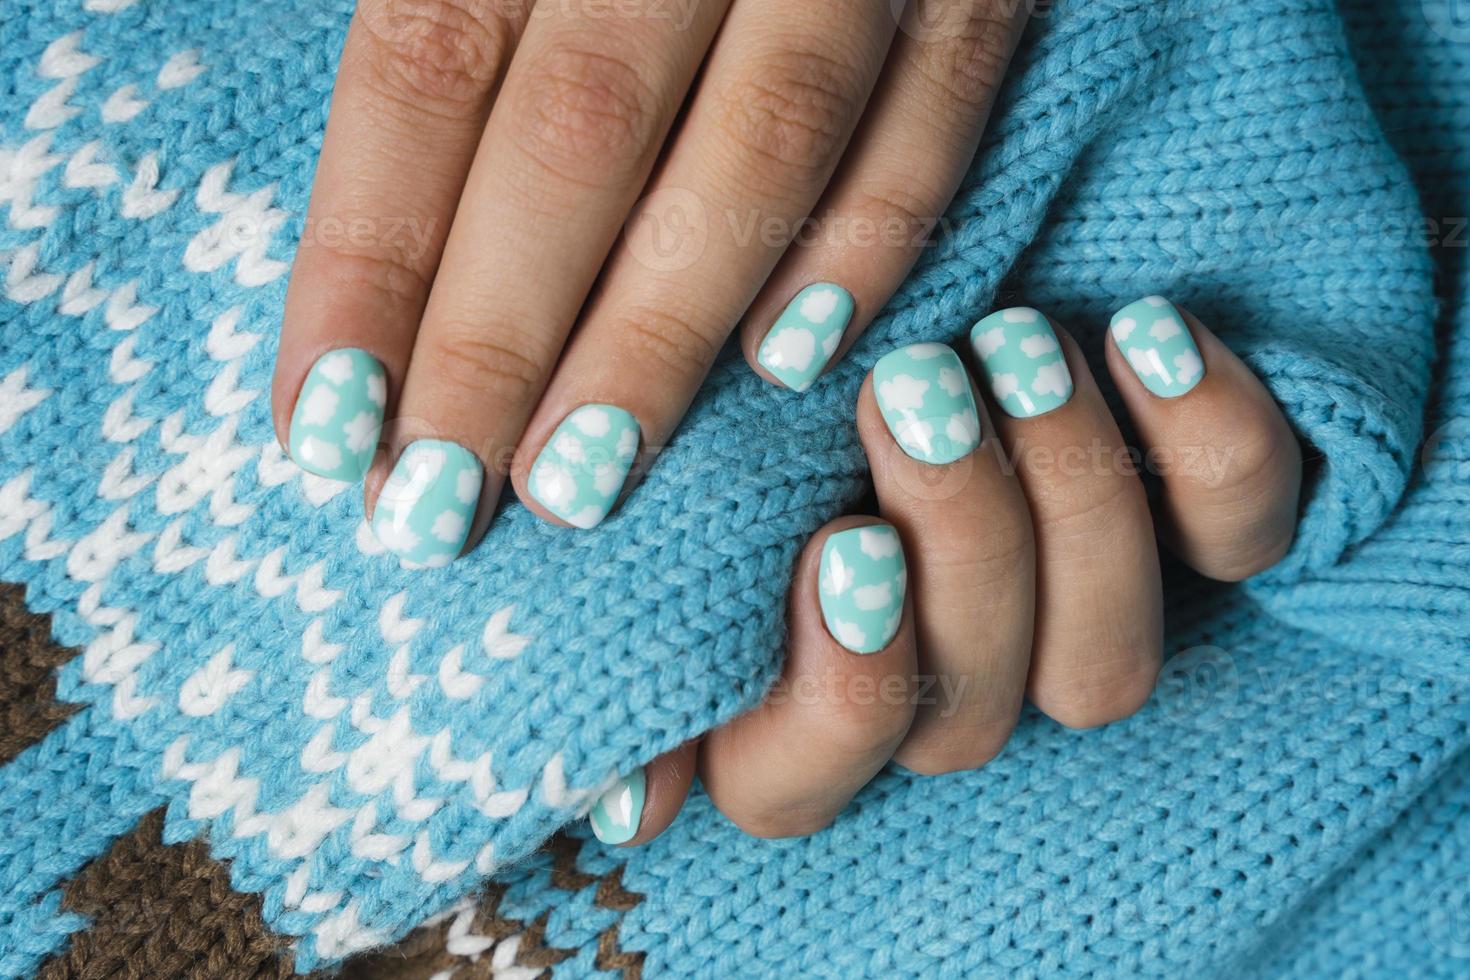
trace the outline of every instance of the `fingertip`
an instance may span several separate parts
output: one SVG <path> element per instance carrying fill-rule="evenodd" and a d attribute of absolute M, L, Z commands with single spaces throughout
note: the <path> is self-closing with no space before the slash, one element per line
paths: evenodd
<path fill-rule="evenodd" d="M 621 847 L 633 847 L 645 844 L 662 834 L 673 822 L 686 800 L 696 770 L 699 742 L 692 740 L 615 779 L 594 804 L 589 813 L 589 823 L 595 837 L 605 844 Z"/>

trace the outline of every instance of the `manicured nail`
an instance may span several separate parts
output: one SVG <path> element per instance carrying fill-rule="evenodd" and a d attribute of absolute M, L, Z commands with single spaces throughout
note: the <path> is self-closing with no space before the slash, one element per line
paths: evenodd
<path fill-rule="evenodd" d="M 589 821 L 596 837 L 604 843 L 614 845 L 624 844 L 636 836 L 644 807 L 646 787 L 644 769 L 640 766 L 627 776 L 619 779 L 614 786 L 604 793 L 590 811 Z"/>
<path fill-rule="evenodd" d="M 529 480 L 529 490 L 534 499 L 556 516 L 577 528 L 590 528 L 600 523 L 611 510 L 621 491 L 638 449 L 640 428 L 635 418 L 625 410 L 611 405 L 589 404 L 575 409 L 559 425 L 533 465 Z"/>
<path fill-rule="evenodd" d="M 995 400 L 1010 417 L 1027 418 L 1042 415 L 1064 405 L 1073 394 L 1073 382 L 1053 328 L 1045 316 L 1032 308 L 1013 308 L 994 313 L 979 322 L 971 331 L 971 344 Z"/>
<path fill-rule="evenodd" d="M 931 464 L 943 464 L 957 461 L 970 453 L 980 444 L 980 423 L 968 375 L 956 353 L 946 345 L 935 343 L 919 343 L 892 351 L 879 360 L 874 369 L 874 387 L 880 412 L 898 444 L 909 457 Z"/>
<path fill-rule="evenodd" d="M 290 454 L 299 467 L 317 476 L 349 482 L 360 480 L 368 471 L 378 443 L 386 400 L 386 374 L 380 362 L 364 350 L 349 348 L 332 351 L 318 359 L 306 377 L 293 412 L 288 441 Z"/>
<path fill-rule="evenodd" d="M 1192 390 L 1203 376 L 1205 368 L 1188 326 L 1179 311 L 1164 297 L 1149 296 L 1126 307 L 1113 317 L 1111 327 L 1113 338 L 1140 380 L 1155 395 L 1166 398 L 1178 397 Z"/>
<path fill-rule="evenodd" d="M 483 468 L 478 458 L 458 444 L 438 440 L 419 440 L 406 447 L 383 487 L 376 506 L 372 527 L 383 546 L 410 564 L 426 567 L 441 567 L 450 563 L 463 549 L 476 508 L 483 479 Z"/>
<path fill-rule="evenodd" d="M 807 390 L 823 371 L 836 350 L 853 315 L 854 303 L 851 293 L 836 284 L 818 283 L 804 288 L 787 307 L 769 332 L 758 353 L 759 362 L 787 387 L 799 392 Z"/>
<path fill-rule="evenodd" d="M 903 614 L 907 574 L 906 563 L 898 533 L 890 525 L 875 525 L 845 530 L 831 535 L 825 543 L 820 564 L 819 598 L 824 620 L 831 635 L 845 648 L 859 654 L 876 653 L 886 648 L 896 634 Z"/>

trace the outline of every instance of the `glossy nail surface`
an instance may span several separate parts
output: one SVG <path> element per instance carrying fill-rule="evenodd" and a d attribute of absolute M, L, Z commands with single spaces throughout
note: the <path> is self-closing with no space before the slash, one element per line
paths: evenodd
<path fill-rule="evenodd" d="M 304 470 L 320 477 L 351 482 L 360 480 L 370 467 L 379 439 L 386 401 L 386 374 L 380 362 L 363 350 L 348 347 L 324 354 L 309 371 L 296 402 L 289 431 L 288 448 L 292 459 Z"/>
<path fill-rule="evenodd" d="M 758 361 L 785 386 L 797 391 L 806 391 L 821 374 L 834 354 L 853 315 L 854 301 L 849 291 L 835 284 L 817 283 L 803 289 L 786 308 L 768 333 L 758 352 Z"/>
<path fill-rule="evenodd" d="M 645 802 L 646 785 L 644 769 L 640 767 L 621 778 L 599 798 L 589 814 L 589 822 L 596 837 L 604 843 L 614 845 L 624 844 L 636 836 Z"/>
<path fill-rule="evenodd" d="M 833 533 L 825 542 L 820 563 L 819 598 L 824 621 L 831 635 L 845 648 L 859 654 L 876 653 L 886 648 L 896 634 L 902 618 L 907 577 L 906 562 L 898 532 L 890 525 L 873 525 Z"/>
<path fill-rule="evenodd" d="M 932 464 L 945 464 L 964 458 L 980 444 L 980 422 L 967 372 L 956 353 L 946 345 L 935 343 L 919 343 L 892 351 L 877 362 L 873 374 L 874 393 L 882 416 L 898 444 L 910 457 Z"/>
<path fill-rule="evenodd" d="M 1159 296 L 1150 296 L 1126 307 L 1114 316 L 1111 323 L 1111 333 L 1120 350 L 1137 376 L 1151 393 L 1164 398 L 1178 397 L 1193 390 L 1205 373 L 1204 364 L 1184 318 L 1168 300 Z"/>
<path fill-rule="evenodd" d="M 600 523 L 612 509 L 619 496 L 637 453 L 640 435 L 639 424 L 630 413 L 613 405 L 591 404 L 574 409 L 559 425 L 533 464 L 529 479 L 529 491 L 533 498 L 554 515 L 577 528 L 590 528 Z"/>
<path fill-rule="evenodd" d="M 378 497 L 372 525 L 376 537 L 390 551 L 414 566 L 441 567 L 452 561 L 463 549 L 475 511 L 484 477 L 480 460 L 458 444 L 437 440 L 419 440 L 406 447 Z"/>
<path fill-rule="evenodd" d="M 1002 409 L 1011 417 L 1028 418 L 1042 415 L 1066 404 L 1073 392 L 1073 382 L 1055 333 L 1048 319 L 1037 310 L 1022 307 L 999 311 L 980 321 L 971 331 L 971 344 L 993 396 Z"/>

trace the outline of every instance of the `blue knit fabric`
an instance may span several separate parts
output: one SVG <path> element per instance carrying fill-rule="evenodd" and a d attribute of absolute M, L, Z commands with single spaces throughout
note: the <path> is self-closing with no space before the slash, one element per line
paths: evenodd
<path fill-rule="evenodd" d="M 1004 294 L 1062 315 L 1095 352 L 1107 313 L 1143 293 L 1165 293 L 1203 316 L 1262 375 L 1311 449 L 1312 475 L 1300 538 L 1284 565 L 1243 587 L 1219 587 L 1167 566 L 1170 662 L 1158 696 L 1130 722 L 1078 735 L 1029 712 L 1003 756 L 981 772 L 929 779 L 885 771 L 828 832 L 781 844 L 744 839 L 697 791 L 669 834 L 630 855 L 623 884 L 647 896 L 621 923 L 623 948 L 645 951 L 651 975 L 1114 974 L 1326 975 L 1455 972 L 1467 950 L 1453 913 L 1470 899 L 1470 843 L 1453 819 L 1469 800 L 1470 707 L 1464 698 L 1470 506 L 1470 357 L 1463 252 L 1440 249 L 1441 322 L 1412 173 L 1440 219 L 1466 213 L 1470 60 L 1452 0 L 1234 0 L 1062 0 L 1033 30 L 983 153 L 951 213 L 952 228 L 845 363 L 801 397 L 759 382 L 734 353 L 724 359 L 656 468 L 616 516 L 590 534 L 553 529 L 510 503 L 471 558 L 442 571 L 402 571 L 364 534 L 358 494 L 298 474 L 273 445 L 266 394 L 288 262 L 304 209 L 349 3 L 38 1 L 0 20 L 0 252 L 8 252 L 0 301 L 0 580 L 27 582 L 29 603 L 85 654 L 61 669 L 57 696 L 85 707 L 0 771 L 0 975 L 24 974 L 86 923 L 60 911 L 58 885 L 154 806 L 168 804 L 167 840 L 205 835 L 239 888 L 261 893 L 270 927 L 293 937 L 301 970 L 398 937 L 494 872 L 512 879 L 508 910 L 549 911 L 547 942 L 588 949 L 610 912 L 560 904 L 533 849 L 608 779 L 751 706 L 778 669 L 784 595 L 793 558 L 810 531 L 860 500 L 866 483 L 851 418 L 856 389 L 873 360 L 900 342 L 956 337 Z M 595 973 L 588 952 L 558 969 Z"/>

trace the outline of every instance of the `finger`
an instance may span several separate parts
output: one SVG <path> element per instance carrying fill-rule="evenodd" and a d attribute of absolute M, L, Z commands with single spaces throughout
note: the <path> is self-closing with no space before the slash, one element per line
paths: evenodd
<path fill-rule="evenodd" d="M 398 415 L 413 422 L 393 439 L 400 446 L 430 435 L 481 484 L 464 500 L 429 490 L 428 498 L 380 499 L 372 521 L 386 532 L 385 545 L 412 563 L 439 564 L 451 559 L 488 524 L 510 457 L 580 308 L 648 174 L 724 10 L 718 1 L 695 6 L 689 26 L 669 17 L 663 0 L 639 0 L 623 5 L 614 30 L 595 6 L 551 4 L 526 30 L 488 123 L 465 188 L 412 355 Z M 441 515 L 447 518 L 442 538 L 430 527 Z"/>
<path fill-rule="evenodd" d="M 361 0 L 351 22 L 341 59 L 306 224 L 289 283 L 271 403 L 277 434 L 299 466 L 319 476 L 354 481 L 365 475 L 376 449 L 389 391 L 399 390 L 451 218 L 503 68 L 525 23 L 526 11 L 478 0 L 426 4 L 407 0 Z"/>
<path fill-rule="evenodd" d="M 1257 376 L 1196 318 L 1160 297 L 1148 297 L 1120 311 L 1112 320 L 1106 360 L 1146 449 L 1149 465 L 1162 475 L 1161 514 L 1166 542 L 1185 562 L 1211 578 L 1228 581 L 1240 580 L 1274 565 L 1288 551 L 1295 531 L 1302 465 L 1299 444 L 1278 406 Z"/>
<path fill-rule="evenodd" d="M 878 361 L 860 393 L 857 416 L 859 431 L 871 467 L 882 515 L 899 529 L 908 547 L 922 690 L 914 723 L 894 759 L 912 770 L 928 774 L 976 768 L 993 758 L 1004 747 L 1021 710 L 1032 644 L 1035 560 L 1030 515 L 1019 483 L 1008 468 L 985 412 L 975 398 L 968 373 L 951 348 L 937 344 L 917 344 L 891 352 Z"/>
<path fill-rule="evenodd" d="M 619 778 L 599 798 L 589 813 L 589 822 L 595 836 L 603 843 L 620 846 L 638 846 L 660 835 L 672 822 L 685 802 L 695 772 L 699 743 L 695 739 Z"/>
<path fill-rule="evenodd" d="M 615 446 L 597 444 L 597 463 L 580 459 L 586 435 L 569 415 L 585 406 L 615 422 L 650 452 L 666 443 L 733 327 L 784 250 L 786 236 L 769 237 L 763 229 L 792 229 L 807 215 L 828 182 L 875 82 L 895 26 L 884 5 L 865 0 L 745 0 L 731 8 L 680 131 L 601 281 L 522 442 L 515 466 L 515 485 L 527 507 L 549 519 L 586 528 L 598 522 L 613 507 L 633 459 Z M 693 221 L 696 233 L 679 239 L 680 249 L 661 256 L 643 238 L 646 220 L 673 209 Z M 573 456 L 557 450 L 564 434 Z M 835 311 L 841 304 L 836 292 L 829 297 Z"/>
<path fill-rule="evenodd" d="M 1077 346 L 1068 335 L 1036 310 L 1021 308 L 994 313 L 972 329 L 971 342 L 998 411 L 992 414 L 1030 505 L 1037 548 L 1036 625 L 1028 690 L 1031 700 L 1048 715 L 1069 727 L 1095 727 L 1133 714 L 1151 695 L 1162 659 L 1162 584 L 1153 527 L 1142 486 L 1118 429 Z"/>
<path fill-rule="evenodd" d="M 763 838 L 810 835 L 828 824 L 888 760 L 907 732 L 913 713 L 911 686 L 915 667 L 912 616 L 907 610 L 904 549 L 895 529 L 867 518 L 850 517 L 831 523 L 809 541 L 799 561 L 790 596 L 788 656 L 780 681 L 759 707 L 707 735 L 701 751 L 700 775 L 714 805 L 746 832 Z"/>
<path fill-rule="evenodd" d="M 916 0 L 910 5 L 869 108 L 837 175 L 798 242 L 786 254 L 742 321 L 742 347 L 751 366 L 772 381 L 800 390 L 808 386 L 857 339 L 900 284 L 932 236 L 970 164 L 988 120 L 995 96 L 1029 15 L 1029 5 L 1011 0 Z M 822 283 L 840 285 L 852 298 L 850 322 L 813 324 L 801 314 L 808 287 Z M 801 368 L 782 359 L 783 331 L 815 329 L 823 332 L 815 356 Z"/>

